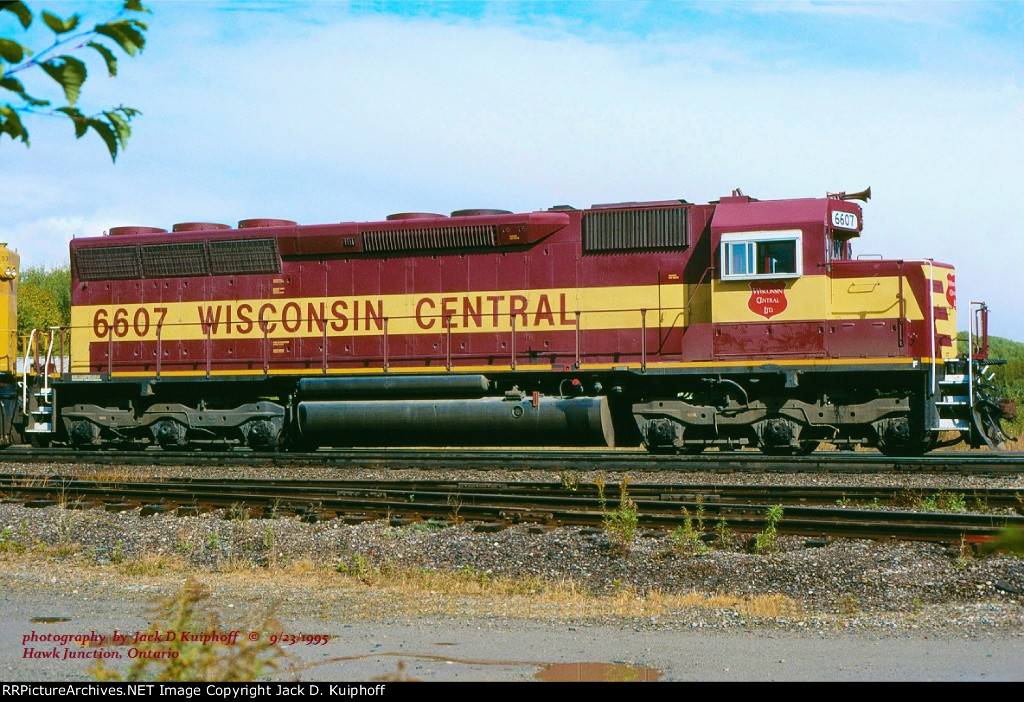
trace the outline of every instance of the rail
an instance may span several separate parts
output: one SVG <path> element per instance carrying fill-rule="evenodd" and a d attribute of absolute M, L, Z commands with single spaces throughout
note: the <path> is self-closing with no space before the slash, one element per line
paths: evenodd
<path fill-rule="evenodd" d="M 59 502 L 82 507 L 106 502 L 119 511 L 141 507 L 140 515 L 176 510 L 180 515 L 193 515 L 205 508 L 260 510 L 265 518 L 291 512 L 309 521 L 342 517 L 365 519 L 402 517 L 406 518 L 468 520 L 507 525 L 534 522 L 556 525 L 601 525 L 605 519 L 606 499 L 601 488 L 584 484 L 570 488 L 558 483 L 536 484 L 522 488 L 504 483 L 431 481 L 360 484 L 332 483 L 326 490 L 321 481 L 263 481 L 231 480 L 190 481 L 162 480 L 118 485 L 70 476 L 49 476 L 41 483 L 32 476 L 0 474 L 0 489 L 17 496 L 33 507 L 53 506 Z M 781 486 L 770 491 L 752 490 L 733 492 L 729 486 L 652 485 L 648 490 L 636 485 L 631 496 L 641 526 L 668 531 L 691 522 L 690 514 L 698 511 L 738 532 L 754 532 L 765 528 L 767 506 L 786 504 L 784 516 L 776 525 L 779 533 L 887 538 L 949 542 L 990 540 L 1008 526 L 1022 528 L 1024 516 L 932 511 L 921 509 L 879 509 L 877 493 L 868 508 L 813 505 L 802 486 Z M 880 496 L 888 501 L 904 502 L 904 492 L 895 490 Z M 613 496 L 607 502 L 614 508 L 620 502 Z M 987 502 L 987 493 L 981 490 L 979 502 Z"/>

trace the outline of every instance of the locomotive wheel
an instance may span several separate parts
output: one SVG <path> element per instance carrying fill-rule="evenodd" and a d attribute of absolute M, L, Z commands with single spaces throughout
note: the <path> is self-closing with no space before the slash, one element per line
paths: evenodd
<path fill-rule="evenodd" d="M 936 444 L 936 439 L 934 435 L 931 435 L 926 438 L 917 442 L 910 442 L 903 444 L 890 444 L 883 440 L 879 440 L 877 447 L 882 454 L 892 457 L 919 457 L 923 455 L 934 448 Z"/>
<path fill-rule="evenodd" d="M 799 448 L 793 453 L 796 455 L 802 455 L 804 456 L 812 454 L 820 445 L 820 441 L 802 441 Z"/>
<path fill-rule="evenodd" d="M 35 433 L 31 433 L 29 441 L 30 445 L 34 448 L 49 448 L 51 441 L 50 435 Z"/>
<path fill-rule="evenodd" d="M 810 440 L 800 442 L 798 447 L 786 446 L 777 446 L 771 447 L 762 445 L 761 450 L 765 455 L 776 456 L 804 456 L 809 455 L 815 451 L 819 446 L 821 442 Z"/>

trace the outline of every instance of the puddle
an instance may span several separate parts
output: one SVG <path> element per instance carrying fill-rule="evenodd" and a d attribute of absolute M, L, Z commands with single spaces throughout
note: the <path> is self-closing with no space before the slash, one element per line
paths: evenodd
<path fill-rule="evenodd" d="M 548 682 L 652 682 L 657 680 L 662 673 L 655 669 L 624 664 L 606 663 L 567 663 L 567 664 L 551 664 L 534 676 L 540 680 Z"/>
<path fill-rule="evenodd" d="M 30 623 L 49 623 L 68 622 L 72 620 L 68 617 L 50 616 L 48 617 L 34 617 L 30 619 Z"/>

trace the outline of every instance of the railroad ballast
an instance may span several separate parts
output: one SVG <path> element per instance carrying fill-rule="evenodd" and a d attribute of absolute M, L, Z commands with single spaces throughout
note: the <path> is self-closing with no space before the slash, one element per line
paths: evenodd
<path fill-rule="evenodd" d="M 302 225 L 286 220 L 250 219 L 233 226 L 189 221 L 166 230 L 132 225 L 71 242 L 71 329 L 40 330 L 30 341 L 19 397 L 8 401 L 7 440 L 19 431 L 39 444 L 54 441 L 84 448 L 158 444 L 166 448 L 237 445 L 266 450 L 362 445 L 640 445 L 658 453 L 757 447 L 768 453 L 808 452 L 825 441 L 843 448 L 873 445 L 890 454 L 917 454 L 950 440 L 997 447 L 1006 439 L 999 422 L 1014 410 L 985 384 L 987 308 L 972 305 L 980 333 L 958 356 L 954 267 L 928 259 L 887 260 L 854 257 L 868 192 L 761 202 L 738 192 L 702 206 L 682 200 L 622 203 L 517 214 L 502 210 L 459 210 L 451 214 L 401 213 L 378 222 Z"/>

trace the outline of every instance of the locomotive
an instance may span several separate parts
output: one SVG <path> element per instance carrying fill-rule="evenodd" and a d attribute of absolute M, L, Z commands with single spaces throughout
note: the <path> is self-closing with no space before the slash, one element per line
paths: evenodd
<path fill-rule="evenodd" d="M 487 209 L 392 214 L 381 221 L 307 225 L 279 219 L 246 219 L 236 225 L 186 221 L 167 229 L 129 225 L 70 242 L 71 328 L 44 330 L 29 340 L 14 427 L 37 446 L 59 441 L 79 449 L 155 445 L 166 448 L 245 446 L 257 451 L 310 450 L 324 446 L 464 445 L 638 446 L 659 454 L 754 447 L 771 454 L 808 453 L 824 441 L 846 449 L 871 445 L 888 454 L 918 455 L 949 440 L 998 448 L 1006 438 L 1000 423 L 1013 409 L 986 385 L 987 307 L 971 305 L 979 331 L 964 356 L 957 353 L 955 270 L 949 263 L 854 257 L 868 191 L 804 199 L 758 200 L 738 191 L 705 205 L 676 200 L 554 207 L 526 213 Z"/>

